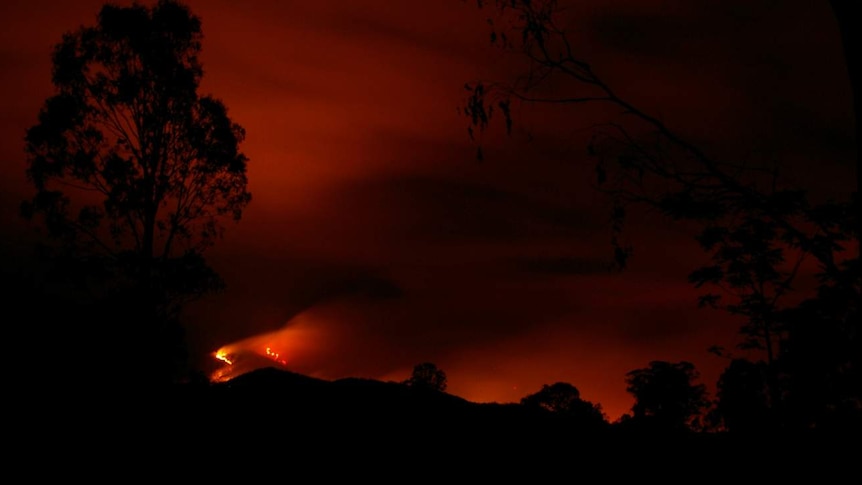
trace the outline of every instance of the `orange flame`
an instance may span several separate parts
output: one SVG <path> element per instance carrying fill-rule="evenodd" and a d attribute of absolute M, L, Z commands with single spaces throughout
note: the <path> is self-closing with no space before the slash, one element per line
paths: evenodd
<path fill-rule="evenodd" d="M 266 346 L 265 351 L 266 356 L 279 363 L 283 365 L 286 365 L 287 363 L 285 359 L 280 359 L 280 354 L 272 350 L 271 347 L 267 347 Z"/>
<path fill-rule="evenodd" d="M 308 356 L 308 350 L 319 346 L 325 331 L 313 323 L 317 317 L 312 318 L 306 311 L 289 320 L 283 328 L 230 343 L 212 351 L 209 355 L 221 364 L 210 376 L 211 382 L 223 382 L 255 369 L 268 366 L 267 361 L 276 363 L 280 367 L 288 367 L 288 355 L 292 364 L 302 363 L 302 356 Z"/>
<path fill-rule="evenodd" d="M 215 358 L 219 360 L 224 362 L 229 365 L 233 365 L 233 362 L 225 351 L 221 350 L 220 350 L 215 353 Z"/>

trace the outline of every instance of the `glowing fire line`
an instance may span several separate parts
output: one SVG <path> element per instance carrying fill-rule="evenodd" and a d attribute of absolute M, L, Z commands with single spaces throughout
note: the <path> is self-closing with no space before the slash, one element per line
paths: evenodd
<path fill-rule="evenodd" d="M 265 352 L 267 357 L 268 357 L 275 361 L 284 365 L 286 365 L 287 364 L 285 359 L 280 359 L 280 357 L 279 353 L 272 351 L 271 347 L 266 347 Z"/>
<path fill-rule="evenodd" d="M 264 354 L 266 357 L 283 365 L 287 365 L 286 359 L 280 357 L 280 353 L 276 352 L 270 347 L 265 347 Z M 233 365 L 234 361 L 231 355 L 224 350 L 219 350 L 213 354 L 216 359 L 223 362 L 228 365 Z"/>
<path fill-rule="evenodd" d="M 220 350 L 215 353 L 215 358 L 219 360 L 224 362 L 229 365 L 233 365 L 233 361 L 230 358 L 223 350 Z"/>

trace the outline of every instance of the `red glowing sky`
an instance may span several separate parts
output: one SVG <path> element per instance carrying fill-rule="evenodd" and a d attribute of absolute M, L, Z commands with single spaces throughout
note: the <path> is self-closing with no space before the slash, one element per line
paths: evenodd
<path fill-rule="evenodd" d="M 204 90 L 221 98 L 248 135 L 242 150 L 249 156 L 249 186 L 254 198 L 239 225 L 229 225 L 225 238 L 209 255 L 228 284 L 227 292 L 193 306 L 187 320 L 194 353 L 202 363 L 218 347 L 265 334 L 294 370 L 326 378 L 354 376 L 401 380 L 417 362 L 432 361 L 448 373 L 451 392 L 476 401 L 515 401 L 545 384 L 563 380 L 575 384 L 586 399 L 601 403 L 613 419 L 632 404 L 623 384 L 625 372 L 654 360 L 691 360 L 711 386 L 725 362 L 705 350 L 714 343 L 732 348 L 738 323 L 720 314 L 696 308 L 696 294 L 684 278 L 703 259 L 685 230 L 649 214 L 630 227 L 635 253 L 631 267 L 622 274 L 604 271 L 610 251 L 605 201 L 588 188 L 590 170 L 578 132 L 597 120 L 574 112 L 524 110 L 519 119 L 532 135 L 489 136 L 486 161 L 477 162 L 458 108 L 465 82 L 478 78 L 506 79 L 520 67 L 516 59 L 489 46 L 484 14 L 471 1 L 399 2 L 384 0 L 293 2 L 188 1 L 203 23 Z M 850 92 L 836 27 L 826 1 L 747 1 L 713 2 L 615 0 L 572 3 L 577 38 L 594 67 L 621 93 L 715 153 L 753 160 L 781 160 L 790 177 L 821 193 L 845 193 L 855 180 Z M 24 175 L 23 135 L 51 90 L 49 53 L 63 32 L 93 21 L 103 1 L 4 1 L 0 37 L 0 87 L 4 109 L 0 117 L 0 211 L 5 251 L 14 256 L 26 246 L 29 232 L 17 216 L 18 202 L 29 194 Z"/>

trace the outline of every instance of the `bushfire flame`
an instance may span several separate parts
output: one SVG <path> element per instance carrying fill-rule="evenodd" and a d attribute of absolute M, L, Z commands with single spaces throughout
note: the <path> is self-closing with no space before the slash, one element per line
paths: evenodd
<path fill-rule="evenodd" d="M 260 367 L 260 363 L 249 366 L 248 358 L 243 356 L 249 354 L 236 353 L 226 346 L 218 350 L 212 354 L 215 359 L 225 364 L 211 375 L 210 379 L 215 382 L 221 382 L 229 380 L 235 376 L 251 370 L 256 367 Z M 270 346 L 265 346 L 256 351 L 251 349 L 240 352 L 247 352 L 258 355 L 269 360 L 273 361 L 282 366 L 287 366 L 287 360 Z"/>
<path fill-rule="evenodd" d="M 284 365 L 288 364 L 287 363 L 285 359 L 280 359 L 280 354 L 276 352 L 272 351 L 271 347 L 266 347 L 265 352 L 266 356 L 270 357 L 273 360 Z"/>
<path fill-rule="evenodd" d="M 229 365 L 233 365 L 233 362 L 224 350 L 218 350 L 214 355 L 216 359 L 221 361 L 224 362 Z"/>
<path fill-rule="evenodd" d="M 286 359 L 282 358 L 280 354 L 272 349 L 272 347 L 267 346 L 264 350 L 263 354 L 270 359 L 283 365 L 287 365 Z M 228 354 L 225 349 L 220 349 L 213 354 L 216 359 L 225 363 L 228 365 L 233 365 L 234 363 L 232 356 Z"/>
<path fill-rule="evenodd" d="M 286 367 L 289 359 L 291 366 L 296 366 L 292 371 L 310 373 L 308 366 L 310 351 L 320 348 L 327 331 L 327 326 L 321 326 L 321 321 L 325 324 L 326 320 L 322 321 L 320 317 L 311 315 L 307 312 L 303 312 L 290 320 L 280 329 L 246 338 L 220 347 L 209 355 L 223 364 L 211 374 L 210 379 L 215 382 L 223 382 L 256 369 L 271 366 L 273 361 L 277 367 Z"/>

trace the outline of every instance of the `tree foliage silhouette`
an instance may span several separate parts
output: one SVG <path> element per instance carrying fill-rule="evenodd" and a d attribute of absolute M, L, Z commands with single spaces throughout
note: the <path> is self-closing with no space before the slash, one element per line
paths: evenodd
<path fill-rule="evenodd" d="M 197 93 L 203 72 L 199 58 L 202 36 L 200 19 L 178 1 L 162 0 L 152 7 L 105 5 L 99 12 L 96 25 L 66 33 L 54 49 L 52 81 L 57 92 L 44 103 L 36 124 L 26 132 L 27 175 L 36 190 L 35 196 L 21 205 L 24 216 L 38 220 L 59 243 L 60 253 L 96 265 L 111 278 L 104 286 L 112 294 L 122 290 L 126 302 L 135 305 L 126 310 L 144 325 L 160 325 L 176 317 L 183 303 L 222 286 L 221 280 L 203 259 L 203 252 L 221 235 L 223 218 L 238 220 L 251 197 L 247 189 L 246 158 L 239 149 L 245 131 L 228 117 L 226 106 L 216 98 Z"/>
<path fill-rule="evenodd" d="M 680 430 L 689 428 L 707 404 L 705 400 L 705 387 L 701 384 L 695 384 L 698 374 L 692 364 L 684 361 L 676 363 L 661 361 L 652 361 L 647 368 L 633 370 L 626 374 L 627 391 L 633 395 L 636 401 L 632 408 L 634 419 L 649 420 L 662 428 Z"/>
<path fill-rule="evenodd" d="M 520 404 L 526 407 L 543 409 L 559 416 L 574 419 L 580 424 L 588 426 L 598 426 L 606 423 L 600 405 L 592 403 L 581 398 L 579 390 L 572 384 L 564 382 L 557 382 L 550 385 L 543 385 L 540 390 L 521 399 Z"/>
<path fill-rule="evenodd" d="M 763 362 L 754 363 L 743 359 L 734 359 L 721 375 L 717 384 L 717 400 L 715 409 L 723 427 L 732 432 L 740 432 L 747 433 L 769 431 L 775 424 L 770 411 L 770 398 L 767 386 L 767 378 L 770 368 Z"/>
<path fill-rule="evenodd" d="M 537 407 L 553 412 L 566 412 L 571 409 L 577 402 L 581 401 L 580 392 L 575 386 L 565 382 L 557 382 L 550 385 L 543 385 L 541 390 L 535 393 L 522 398 L 521 405 Z"/>
<path fill-rule="evenodd" d="M 470 136 L 481 143 L 478 138 L 498 116 L 511 134 L 516 106 L 550 105 L 577 108 L 592 104 L 611 108 L 620 115 L 597 123 L 585 151 L 595 162 L 595 187 L 611 198 L 612 246 L 617 264 L 624 268 L 633 248 L 624 239 L 625 216 L 635 207 L 655 209 L 670 218 L 699 228 L 698 242 L 710 258 L 710 263 L 690 273 L 692 284 L 715 289 L 701 296 L 700 305 L 721 308 L 744 318 L 741 347 L 762 349 L 770 367 L 768 383 L 772 406 L 780 406 L 789 371 L 798 372 L 818 361 L 817 351 L 790 334 L 817 333 L 821 327 L 835 330 L 831 342 L 840 341 L 861 354 L 857 305 L 862 293 L 862 273 L 859 262 L 859 192 L 835 200 L 813 201 L 805 189 L 785 183 L 777 166 L 766 167 L 715 158 L 653 115 L 640 108 L 608 84 L 581 54 L 581 48 L 560 24 L 562 5 L 556 0 L 478 0 L 480 8 L 491 8 L 491 42 L 523 57 L 527 63 L 524 73 L 505 82 L 470 81 L 462 112 L 468 118 Z M 804 319 L 799 308 L 786 297 L 795 289 L 800 266 L 807 260 L 814 261 L 820 270 L 817 288 L 807 288 L 807 308 L 825 308 L 824 299 L 837 306 L 831 312 L 832 323 L 825 327 L 815 324 L 816 318 Z M 859 119 L 858 60 L 850 54 L 852 49 L 848 1 L 836 0 L 829 3 L 839 21 Z M 852 352 L 841 352 L 842 359 L 830 373 L 859 377 L 858 362 L 851 357 Z M 794 367 L 780 365 L 789 340 L 797 341 Z M 862 393 L 843 386 L 847 393 L 836 400 L 862 402 Z"/>
<path fill-rule="evenodd" d="M 787 334 L 775 370 L 780 381 L 781 401 L 780 418 L 785 426 L 800 429 L 818 428 L 845 431 L 862 431 L 862 375 L 860 371 L 862 352 L 862 335 L 860 331 L 859 295 L 858 291 L 859 259 L 848 262 L 848 266 L 836 279 L 821 282 L 816 295 L 780 312 L 779 319 Z"/>
<path fill-rule="evenodd" d="M 405 382 L 408 386 L 416 388 L 433 390 L 442 392 L 446 390 L 447 386 L 447 377 L 445 372 L 437 367 L 434 363 L 426 362 L 415 365 L 411 375 Z"/>

